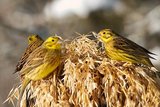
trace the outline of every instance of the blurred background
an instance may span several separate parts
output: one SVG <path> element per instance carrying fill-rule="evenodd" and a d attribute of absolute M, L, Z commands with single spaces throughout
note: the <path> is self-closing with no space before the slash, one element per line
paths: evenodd
<path fill-rule="evenodd" d="M 158 60 L 152 60 L 153 64 L 160 70 L 160 0 L 13 0 L 0 0 L 0 71 L 0 107 L 12 107 L 12 105 L 8 103 L 2 104 L 6 99 L 9 92 L 13 86 L 19 84 L 17 74 L 13 74 L 16 65 L 19 58 L 22 54 L 27 45 L 27 35 L 34 33 L 39 34 L 43 38 L 55 33 L 61 36 L 66 39 L 71 39 L 76 36 L 75 32 L 78 32 L 82 34 L 86 34 L 91 31 L 97 32 L 104 28 L 109 28 L 139 44 L 157 55 L 153 56 Z"/>

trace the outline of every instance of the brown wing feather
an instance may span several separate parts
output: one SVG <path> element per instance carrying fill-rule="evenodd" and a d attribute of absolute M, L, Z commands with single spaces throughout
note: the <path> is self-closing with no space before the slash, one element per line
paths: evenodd
<path fill-rule="evenodd" d="M 23 67 L 20 72 L 20 75 L 23 75 L 27 73 L 33 69 L 34 68 L 39 66 L 44 63 L 44 58 L 46 54 L 47 50 L 47 49 L 40 47 L 39 46 L 36 50 L 31 53 Z"/>
<path fill-rule="evenodd" d="M 129 54 L 131 54 L 135 56 L 139 56 L 147 58 L 151 58 L 155 59 L 148 54 L 154 54 L 150 52 L 144 48 L 128 39 L 121 36 L 119 36 L 114 39 L 115 42 L 114 47 L 123 51 Z"/>
<path fill-rule="evenodd" d="M 21 70 L 26 61 L 29 56 L 37 47 L 41 46 L 41 45 L 43 42 L 43 40 L 39 41 L 37 41 L 29 45 L 28 46 L 25 51 L 25 52 L 22 56 L 18 62 L 16 66 L 15 72 L 13 73 L 15 73 Z"/>
<path fill-rule="evenodd" d="M 32 70 L 25 75 L 26 77 L 31 79 L 36 80 L 39 78 L 42 78 L 37 75 L 38 73 L 41 77 L 41 73 L 42 75 L 45 71 L 46 72 L 45 70 L 47 69 L 51 69 L 48 71 L 47 72 L 47 75 L 53 71 L 57 68 L 58 65 L 59 67 L 60 61 L 60 56 L 58 55 L 60 55 L 59 51 L 51 51 L 49 49 L 45 56 L 43 61 L 43 65 L 44 63 L 45 67 L 48 67 L 44 70 L 45 69 L 41 68 L 41 70 Z M 44 75 L 43 75 L 44 77 L 46 76 Z M 52 69 L 49 68 L 54 68 Z"/>

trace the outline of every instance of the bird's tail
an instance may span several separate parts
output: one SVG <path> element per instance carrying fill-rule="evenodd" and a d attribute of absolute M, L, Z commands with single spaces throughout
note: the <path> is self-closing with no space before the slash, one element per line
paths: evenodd
<path fill-rule="evenodd" d="M 27 86 L 31 80 L 29 79 L 24 79 L 24 80 L 21 87 L 20 92 L 19 98 L 17 104 L 17 106 L 15 107 L 20 107 L 21 100 L 23 96 L 23 94 Z"/>

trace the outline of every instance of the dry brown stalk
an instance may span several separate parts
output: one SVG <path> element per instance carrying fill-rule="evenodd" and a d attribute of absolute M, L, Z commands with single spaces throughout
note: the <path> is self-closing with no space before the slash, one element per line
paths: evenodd
<path fill-rule="evenodd" d="M 65 55 L 64 67 L 61 74 L 58 76 L 56 72 L 45 79 L 40 81 L 33 81 L 28 85 L 27 90 L 28 90 L 28 94 L 24 96 L 22 101 L 23 107 L 25 107 L 27 101 L 28 107 L 73 107 L 71 106 L 78 107 L 94 107 L 98 106 L 119 107 L 160 107 L 160 88 L 159 84 L 160 80 L 157 75 L 158 71 L 154 71 L 150 68 L 145 66 L 136 65 L 123 62 L 120 62 L 108 59 L 104 52 L 99 49 L 98 43 L 94 40 L 89 39 L 86 35 L 82 35 L 65 45 L 66 51 Z M 13 90 L 9 96 L 8 100 L 12 101 L 17 98 L 18 93 L 18 87 Z"/>

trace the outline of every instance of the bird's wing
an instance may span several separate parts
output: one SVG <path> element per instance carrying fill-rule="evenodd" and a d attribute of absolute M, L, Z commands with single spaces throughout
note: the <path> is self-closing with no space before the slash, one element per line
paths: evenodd
<path fill-rule="evenodd" d="M 60 64 L 60 53 L 57 53 L 53 51 L 54 52 L 47 52 L 44 58 L 44 63 L 41 65 L 37 67 L 33 70 L 32 70 L 24 76 L 26 76 L 26 77 L 31 79 L 32 80 L 38 80 L 44 78 L 54 71 Z"/>
<path fill-rule="evenodd" d="M 40 47 L 38 48 L 34 51 L 32 52 L 28 58 L 26 63 L 24 65 L 20 72 L 20 75 L 23 75 L 29 72 L 33 69 L 39 66 L 44 63 L 44 58 L 47 51 L 46 49 Z"/>
<path fill-rule="evenodd" d="M 151 58 L 155 59 L 148 54 L 154 54 L 150 52 L 144 48 L 128 39 L 123 37 L 118 37 L 113 40 L 115 41 L 114 46 L 116 48 L 122 50 L 122 52 L 123 52 L 134 55 L 135 56 L 140 56 L 146 58 Z"/>
<path fill-rule="evenodd" d="M 35 42 L 31 44 L 29 44 L 25 51 L 25 52 L 22 56 L 18 62 L 16 66 L 15 72 L 13 73 L 15 73 L 21 70 L 23 66 L 32 52 L 37 48 L 44 42 L 42 41 L 43 42 L 37 41 L 39 42 Z"/>
<path fill-rule="evenodd" d="M 29 45 L 26 49 L 24 54 L 22 56 L 18 62 L 16 66 L 15 72 L 17 72 L 21 70 L 26 61 L 30 54 L 33 50 L 30 49 L 31 45 Z"/>

